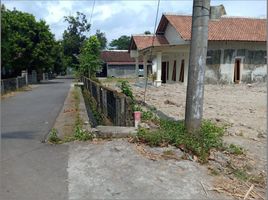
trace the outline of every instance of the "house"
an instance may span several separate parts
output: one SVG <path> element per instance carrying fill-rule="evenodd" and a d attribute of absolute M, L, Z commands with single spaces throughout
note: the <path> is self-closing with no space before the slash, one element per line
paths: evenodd
<path fill-rule="evenodd" d="M 262 19 L 239 17 L 231 17 L 223 16 L 219 19 L 210 19 L 208 30 L 208 44 L 205 79 L 205 83 L 236 83 L 260 81 L 264 81 L 267 79 L 266 48 L 266 19 Z M 136 59 L 142 59 L 144 64 L 144 72 L 146 77 L 148 74 L 146 67 L 149 59 L 152 61 L 152 73 L 154 73 L 156 78 L 154 85 L 159 86 L 163 83 L 183 82 L 187 84 L 191 35 L 192 16 L 169 14 L 163 14 L 159 24 L 155 35 L 132 35 L 129 50 L 131 57 Z"/>
<path fill-rule="evenodd" d="M 136 72 L 135 65 L 136 67 L 135 59 L 130 57 L 130 53 L 126 50 L 106 50 L 101 52 L 101 59 L 103 62 L 103 66 L 102 71 L 101 71 L 97 73 L 97 77 L 135 77 L 136 74 L 139 74 L 139 76 L 143 76 L 143 67 L 142 63 L 138 60 L 137 62 L 138 68 Z"/>

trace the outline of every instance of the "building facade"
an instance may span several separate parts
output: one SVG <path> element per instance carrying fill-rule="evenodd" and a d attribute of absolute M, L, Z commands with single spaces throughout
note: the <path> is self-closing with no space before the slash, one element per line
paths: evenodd
<path fill-rule="evenodd" d="M 248 83 L 258 81 L 265 81 L 267 78 L 266 43 L 266 19 L 262 19 L 234 17 L 221 17 L 219 20 L 209 20 L 208 44 L 205 81 L 207 83 Z M 149 59 L 152 61 L 152 72 L 156 78 L 154 85 L 159 86 L 163 83 L 184 82 L 182 83 L 187 84 L 190 48 L 192 17 L 181 15 L 172 15 L 164 14 L 161 19 L 155 35 L 132 35 L 131 42 L 129 50 L 131 57 L 138 59 L 142 58 L 145 67 L 144 72 L 148 75 L 146 68 Z"/>

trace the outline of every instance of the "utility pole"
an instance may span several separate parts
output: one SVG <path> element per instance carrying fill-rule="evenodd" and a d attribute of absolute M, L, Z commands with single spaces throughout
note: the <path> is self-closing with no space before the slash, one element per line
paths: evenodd
<path fill-rule="evenodd" d="M 203 108 L 204 86 L 205 71 L 207 50 L 208 36 L 208 24 L 210 12 L 210 0 L 194 0 L 193 3 L 192 26 L 191 38 L 190 53 L 190 57 L 188 75 L 187 93 L 186 100 L 185 123 L 186 129 L 189 133 L 194 134 L 198 134 L 201 126 L 201 122 L 203 114 Z"/>

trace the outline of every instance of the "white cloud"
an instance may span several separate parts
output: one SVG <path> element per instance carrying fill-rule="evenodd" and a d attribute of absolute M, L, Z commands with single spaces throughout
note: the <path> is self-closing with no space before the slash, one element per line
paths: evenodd
<path fill-rule="evenodd" d="M 153 31 L 157 4 L 157 0 L 146 0 L 142 1 L 126 0 L 100 1 L 96 0 L 95 7 L 92 19 L 92 27 L 91 34 L 95 33 L 96 29 L 100 29 L 101 31 L 105 32 L 108 39 L 110 41 L 122 35 L 128 35 L 138 33 L 142 33 L 146 30 Z M 3 1 L 7 8 L 12 9 L 15 7 L 19 10 L 31 13 L 37 17 L 37 19 L 45 19 L 58 39 L 60 38 L 63 32 L 67 28 L 67 24 L 63 19 L 64 16 L 75 15 L 76 11 L 82 12 L 89 18 L 91 12 L 93 1 L 70 1 L 72 0 L 64 1 L 54 1 L 56 0 L 48 1 L 7 1 Z M 245 0 L 243 1 L 211 0 L 211 5 L 216 5 L 223 4 L 225 7 L 228 15 L 237 16 L 246 16 L 255 17 L 266 16 L 266 1 L 264 0 L 253 1 Z M 192 10 L 192 0 L 161 0 L 160 5 L 158 20 L 159 21 L 163 12 L 170 12 L 184 14 L 191 14 Z"/>

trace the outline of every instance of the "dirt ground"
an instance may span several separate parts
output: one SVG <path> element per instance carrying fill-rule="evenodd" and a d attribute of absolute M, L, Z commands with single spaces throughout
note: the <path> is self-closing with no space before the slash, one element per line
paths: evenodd
<path fill-rule="evenodd" d="M 267 163 L 266 152 L 266 139 L 267 135 L 266 130 L 266 93 L 267 89 L 265 83 L 255 83 L 253 84 L 209 85 L 205 85 L 204 104 L 204 109 L 203 113 L 204 119 L 209 119 L 221 125 L 227 125 L 227 130 L 223 140 L 227 143 L 232 143 L 241 146 L 246 150 L 247 160 L 243 158 L 239 160 L 254 167 L 254 174 L 264 173 L 267 177 L 266 170 Z M 156 88 L 149 83 L 146 92 L 145 102 L 152 107 L 154 107 L 165 115 L 176 120 L 183 120 L 185 116 L 186 92 L 187 88 L 185 85 L 177 83 L 175 84 L 164 84 L 160 87 Z M 137 100 L 144 100 L 144 81 L 141 79 L 137 81 L 128 80 L 130 83 Z M 104 83 L 106 85 L 118 90 L 119 89 L 114 82 L 109 81 Z"/>
<path fill-rule="evenodd" d="M 243 84 L 235 85 L 205 85 L 204 104 L 204 118 L 209 119 L 221 124 L 227 124 L 228 126 L 226 135 L 224 138 L 226 142 L 238 144 L 248 150 L 249 154 L 256 158 L 256 163 L 260 164 L 265 171 L 266 167 L 266 89 L 266 84 L 259 84 L 255 83 L 250 85 Z M 160 87 L 148 87 L 146 94 L 146 103 L 156 107 L 156 109 L 161 111 L 170 117 L 179 120 L 183 120 L 185 116 L 186 93 L 187 87 L 182 84 L 164 84 Z M 144 88 L 138 87 L 136 83 L 132 83 L 133 90 L 137 99 L 144 100 Z"/>
<path fill-rule="evenodd" d="M 266 139 L 267 135 L 266 130 L 266 93 L 267 89 L 265 83 L 256 83 L 252 84 L 209 85 L 205 85 L 204 106 L 203 115 L 205 119 L 209 119 L 221 124 L 228 125 L 227 132 L 224 140 L 229 143 L 234 143 L 248 149 L 248 153 L 255 157 L 257 163 L 261 165 L 263 170 L 266 169 Z M 149 82 L 146 92 L 145 102 L 149 105 L 154 107 L 169 117 L 173 118 L 176 120 L 183 120 L 185 116 L 186 93 L 187 87 L 183 84 L 164 84 L 160 87 L 153 87 Z M 144 84 L 142 80 L 136 82 L 130 79 L 130 83 L 137 100 L 144 100 Z M 106 82 L 105 84 L 116 89 L 118 89 L 115 82 Z"/>

